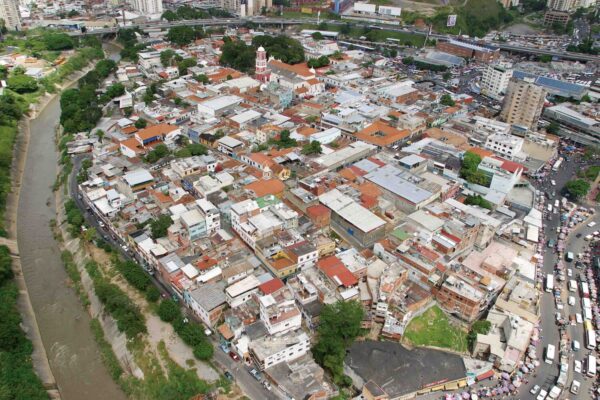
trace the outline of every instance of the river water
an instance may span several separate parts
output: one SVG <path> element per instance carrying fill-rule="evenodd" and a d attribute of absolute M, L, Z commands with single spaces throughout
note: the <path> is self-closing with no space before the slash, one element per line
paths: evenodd
<path fill-rule="evenodd" d="M 57 175 L 57 154 L 54 141 L 56 126 L 59 122 L 60 110 L 59 96 L 56 96 L 31 124 L 31 135 L 19 201 L 17 220 L 18 226 L 18 241 L 23 272 L 49 361 L 63 400 L 102 400 L 106 399 L 125 400 L 126 396 L 110 376 L 101 359 L 100 352 L 89 327 L 90 318 L 73 289 L 68 287 L 68 278 L 60 258 L 60 251 L 49 226 L 50 221 L 55 218 L 55 205 L 52 187 Z M 113 46 L 104 46 L 111 59 L 118 58 L 119 49 Z"/>

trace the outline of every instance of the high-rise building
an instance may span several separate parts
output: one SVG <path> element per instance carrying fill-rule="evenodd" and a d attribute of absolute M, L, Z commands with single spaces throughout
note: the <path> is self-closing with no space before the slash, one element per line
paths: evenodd
<path fill-rule="evenodd" d="M 0 0 L 0 20 L 3 20 L 4 24 L 8 30 L 21 30 L 21 22 L 19 13 L 18 8 L 17 0 Z"/>
<path fill-rule="evenodd" d="M 255 78 L 263 83 L 268 83 L 270 76 L 270 71 L 267 67 L 267 54 L 264 48 L 261 45 L 256 52 L 255 73 Z"/>
<path fill-rule="evenodd" d="M 163 8 L 162 0 L 133 0 L 132 3 L 134 10 L 139 12 L 145 15 L 148 14 L 162 14 Z"/>
<path fill-rule="evenodd" d="M 502 110 L 500 115 L 501 119 L 508 123 L 524 126 L 530 129 L 536 125 L 542 112 L 546 94 L 546 90 L 534 83 L 532 79 L 528 78 L 521 80 L 515 78 L 511 78 L 508 85 L 504 99 Z"/>
<path fill-rule="evenodd" d="M 512 69 L 504 67 L 500 65 L 489 65 L 483 72 L 480 84 L 482 94 L 495 99 L 499 99 L 505 92 L 508 86 L 510 78 L 512 77 Z"/>
<path fill-rule="evenodd" d="M 263 8 L 270 9 L 273 5 L 272 0 L 221 0 L 221 7 L 226 10 L 230 11 L 242 17 L 260 15 Z"/>
<path fill-rule="evenodd" d="M 547 3 L 547 7 L 549 10 L 566 12 L 570 11 L 574 8 L 576 1 L 577 0 L 548 0 Z"/>

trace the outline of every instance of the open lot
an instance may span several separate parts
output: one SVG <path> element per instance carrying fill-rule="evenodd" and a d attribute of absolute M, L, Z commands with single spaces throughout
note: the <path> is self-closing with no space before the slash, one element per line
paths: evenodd
<path fill-rule="evenodd" d="M 412 344 L 416 346 L 433 346 L 442 348 L 446 348 L 462 352 L 467 351 L 467 333 L 460 328 L 452 325 L 445 314 L 438 306 L 434 306 L 420 316 L 413 319 L 409 324 L 405 333 L 405 338 Z"/>

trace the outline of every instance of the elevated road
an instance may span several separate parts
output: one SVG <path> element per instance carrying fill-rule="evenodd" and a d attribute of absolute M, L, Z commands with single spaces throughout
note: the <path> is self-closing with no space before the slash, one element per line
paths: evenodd
<path fill-rule="evenodd" d="M 293 19 L 258 17 L 248 17 L 250 18 L 206 19 L 175 21 L 171 22 L 163 21 L 152 23 L 130 25 L 126 28 L 139 28 L 143 30 L 150 29 L 166 29 L 178 26 L 238 26 L 249 22 L 261 25 L 272 25 L 285 26 L 307 24 L 316 24 L 319 20 L 312 18 Z M 590 61 L 600 61 L 600 57 L 588 54 L 570 52 L 559 50 L 516 45 L 499 42 L 487 42 L 485 45 L 497 48 L 503 51 L 531 55 L 547 55 L 564 59 L 587 62 Z M 68 33 L 72 36 L 115 34 L 121 27 L 113 27 L 91 30 L 84 33 L 78 31 Z M 394 31 L 425 36 L 428 32 L 421 30 L 395 27 L 397 26 L 378 25 L 379 28 Z M 430 38 L 446 40 L 457 38 L 454 35 L 430 34 Z M 326 24 L 333 25 L 345 25 L 348 21 L 343 20 L 328 20 Z M 359 26 L 374 26 L 374 24 L 366 22 L 352 21 L 351 24 Z M 370 43 L 374 46 L 380 45 L 380 43 Z"/>

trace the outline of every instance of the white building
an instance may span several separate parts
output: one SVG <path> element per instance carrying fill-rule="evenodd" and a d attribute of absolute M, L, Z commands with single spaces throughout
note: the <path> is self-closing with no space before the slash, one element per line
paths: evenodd
<path fill-rule="evenodd" d="M 506 68 L 499 65 L 489 65 L 483 72 L 480 85 L 482 94 L 495 99 L 500 99 L 507 89 L 509 81 L 512 76 L 512 69 Z"/>
<path fill-rule="evenodd" d="M 509 193 L 520 180 L 523 170 L 523 168 L 519 166 L 513 168 L 514 163 L 505 161 L 490 157 L 485 157 L 481 162 L 477 168 L 491 177 L 490 189 L 504 194 Z"/>
<path fill-rule="evenodd" d="M 196 203 L 203 213 L 205 217 L 207 234 L 211 234 L 220 229 L 220 214 L 218 210 L 213 203 L 204 198 L 203 198 L 196 201 Z"/>
<path fill-rule="evenodd" d="M 0 0 L 0 19 L 3 20 L 5 25 L 7 29 L 12 31 L 21 29 L 21 21 L 19 12 L 17 2 L 16 0 Z"/>
<path fill-rule="evenodd" d="M 301 328 L 302 318 L 301 313 L 296 305 L 294 295 L 290 289 L 285 286 L 274 293 L 259 297 L 260 317 L 270 335 L 281 334 Z"/>
<path fill-rule="evenodd" d="M 236 106 L 242 102 L 242 98 L 234 95 L 225 95 L 210 99 L 198 104 L 198 113 L 209 117 L 213 117 L 218 116 L 222 114 L 226 111 Z"/>
<path fill-rule="evenodd" d="M 501 133 L 493 134 L 488 136 L 485 144 L 485 148 L 492 151 L 501 156 L 510 160 L 523 157 L 522 150 L 524 139 L 513 135 Z"/>
<path fill-rule="evenodd" d="M 310 337 L 304 332 L 300 330 L 281 336 L 267 336 L 257 340 L 252 341 L 249 345 L 249 350 L 252 357 L 261 370 L 263 370 L 277 364 L 297 359 L 307 353 L 310 349 Z"/>
<path fill-rule="evenodd" d="M 261 283 L 254 275 L 251 275 L 233 284 L 225 289 L 226 300 L 232 309 L 233 308 L 237 307 L 247 302 L 251 298 L 253 294 L 257 292 L 259 287 Z"/>
<path fill-rule="evenodd" d="M 144 15 L 153 14 L 162 14 L 163 10 L 162 0 L 132 0 L 131 2 L 134 10 L 139 12 Z"/>

